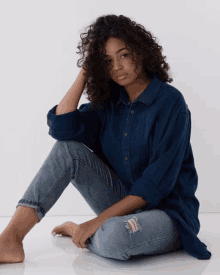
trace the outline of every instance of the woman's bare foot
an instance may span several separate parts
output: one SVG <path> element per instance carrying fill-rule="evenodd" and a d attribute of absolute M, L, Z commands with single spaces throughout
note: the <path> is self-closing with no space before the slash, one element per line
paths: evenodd
<path fill-rule="evenodd" d="M 15 237 L 9 236 L 6 235 L 8 234 L 1 234 L 0 237 L 0 264 L 13 263 L 20 263 L 24 261 L 25 257 L 22 240 Z"/>
<path fill-rule="evenodd" d="M 67 222 L 64 223 L 60 225 L 55 227 L 52 231 L 51 233 L 61 234 L 63 236 L 71 236 L 71 238 L 76 229 L 78 225 L 72 222 L 67 221 Z"/>

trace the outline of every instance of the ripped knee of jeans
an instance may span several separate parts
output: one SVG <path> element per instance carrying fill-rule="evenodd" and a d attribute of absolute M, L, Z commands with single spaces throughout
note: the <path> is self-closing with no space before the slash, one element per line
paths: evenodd
<path fill-rule="evenodd" d="M 130 239 L 131 237 L 131 233 L 135 234 L 133 233 L 137 232 L 135 231 L 142 230 L 142 228 L 139 224 L 136 217 L 134 216 L 133 218 L 126 221 L 125 222 L 124 220 L 125 226 L 128 230 L 130 234 Z"/>

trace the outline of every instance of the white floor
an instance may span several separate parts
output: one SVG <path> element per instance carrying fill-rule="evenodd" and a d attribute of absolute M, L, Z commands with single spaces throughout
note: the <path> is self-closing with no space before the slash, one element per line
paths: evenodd
<path fill-rule="evenodd" d="M 29 275 L 36 274 L 46 275 L 51 274 L 60 274 L 64 275 L 69 274 L 89 275 L 111 274 L 136 274 L 140 275 L 152 274 L 169 274 L 179 272 L 178 275 L 185 274 L 203 275 L 220 274 L 220 214 L 216 213 L 203 213 L 199 215 L 201 226 L 199 236 L 200 240 L 205 243 L 212 254 L 211 260 L 199 260 L 191 256 L 185 251 L 181 251 L 153 256 L 142 255 L 131 258 L 127 261 L 123 261 L 105 258 L 99 256 L 91 252 L 87 249 L 83 249 L 79 248 L 72 242 L 71 237 L 52 236 L 51 232 L 54 227 L 61 224 L 66 221 L 72 221 L 78 224 L 82 223 L 94 218 L 96 216 L 73 216 L 51 217 L 46 217 L 27 234 L 23 242 L 25 254 L 25 260 L 23 263 L 9 264 L 0 264 L 0 274 L 14 275 L 15 274 Z M 0 232 L 3 231 L 11 219 L 9 216 L 0 218 Z"/>

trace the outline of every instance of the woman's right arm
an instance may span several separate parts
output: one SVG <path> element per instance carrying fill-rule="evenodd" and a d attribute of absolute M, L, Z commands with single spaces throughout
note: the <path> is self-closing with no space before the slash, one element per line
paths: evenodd
<path fill-rule="evenodd" d="M 82 68 L 75 82 L 68 92 L 62 100 L 59 105 L 55 105 L 47 114 L 47 124 L 49 127 L 49 135 L 55 139 L 59 141 L 67 141 L 72 140 L 76 141 L 81 142 L 94 151 L 96 147 L 96 143 L 99 138 L 100 130 L 105 120 L 106 113 L 105 108 L 100 110 L 100 108 L 92 108 L 92 102 L 82 104 L 77 110 L 78 103 L 83 91 L 85 83 L 85 72 Z"/>
<path fill-rule="evenodd" d="M 56 108 L 55 113 L 57 115 L 66 114 L 64 113 L 72 112 L 76 110 L 81 96 L 83 92 L 85 85 L 85 70 L 82 68 L 78 76 L 73 84 L 69 90 Z"/>

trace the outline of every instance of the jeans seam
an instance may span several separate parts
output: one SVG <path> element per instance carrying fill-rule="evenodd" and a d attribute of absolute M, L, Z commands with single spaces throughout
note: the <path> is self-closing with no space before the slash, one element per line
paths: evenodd
<path fill-rule="evenodd" d="M 180 234 L 176 233 L 172 235 L 170 235 L 170 236 L 158 239 L 153 239 L 155 240 L 145 242 L 141 244 L 131 247 L 127 249 L 121 253 L 113 256 L 113 257 L 117 257 L 121 255 L 127 251 L 131 249 L 139 246 L 146 245 L 147 243 L 151 243 L 157 241 L 165 240 L 175 236 L 177 236 Z"/>
<path fill-rule="evenodd" d="M 121 195 L 116 193 L 113 188 L 111 188 L 99 174 L 87 163 L 86 163 L 79 158 L 72 158 L 72 156 L 71 156 L 69 147 L 68 142 L 66 142 L 69 153 L 72 160 L 75 160 L 76 159 L 87 165 L 87 166 L 91 168 L 94 173 L 99 176 L 100 179 L 104 182 L 107 187 L 112 189 L 113 193 L 116 194 L 120 199 L 121 197 Z M 109 167 L 107 165 L 107 167 L 109 171 Z M 93 154 L 95 154 L 94 151 Z M 87 149 L 89 150 L 88 147 Z M 110 175 L 111 177 L 111 172 Z"/>
<path fill-rule="evenodd" d="M 101 176 L 87 163 L 83 161 L 80 159 L 75 158 L 72 160 L 78 160 L 85 164 L 89 167 L 90 167 L 93 172 L 97 175 L 99 176 L 99 177 L 105 184 L 108 188 L 111 188 L 114 193 L 115 194 L 120 197 L 122 197 L 120 195 L 115 192 L 113 188 L 110 187 L 112 186 L 109 186 Z"/>
<path fill-rule="evenodd" d="M 72 165 L 70 165 L 72 161 L 68 164 L 67 168 L 64 170 L 64 172 L 58 181 L 54 184 L 53 188 L 49 191 L 44 199 L 41 203 L 42 205 L 44 203 L 47 198 L 53 191 L 56 187 L 60 181 L 64 176 L 67 172 L 67 171 L 70 167 Z"/>
<path fill-rule="evenodd" d="M 44 213 L 44 208 L 42 206 L 46 200 L 47 198 L 53 191 L 56 187 L 59 182 L 66 173 L 69 168 L 70 168 L 70 164 L 73 162 L 71 161 L 68 165 L 66 169 L 65 168 L 64 172 L 58 181 L 54 184 L 53 188 L 49 191 L 42 202 L 27 201 L 27 200 L 22 199 L 20 200 L 22 204 L 22 200 L 25 203 L 27 203 L 38 206 L 39 207 L 41 212 L 42 212 L 41 208 L 42 208 Z"/>

